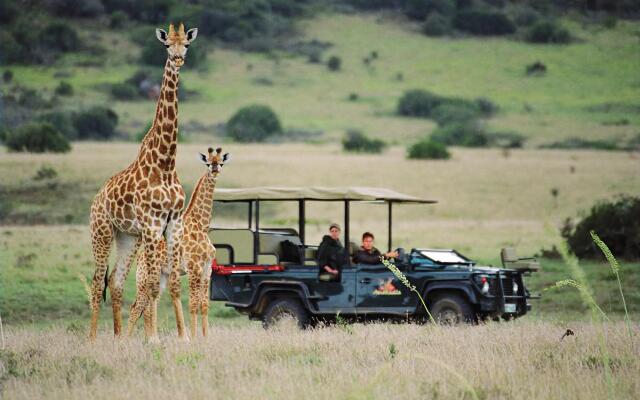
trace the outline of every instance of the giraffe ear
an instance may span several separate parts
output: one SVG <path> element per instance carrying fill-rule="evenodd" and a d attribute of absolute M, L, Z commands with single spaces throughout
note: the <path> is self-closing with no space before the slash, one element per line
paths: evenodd
<path fill-rule="evenodd" d="M 199 153 L 199 160 L 203 163 L 208 166 L 209 164 L 207 156 L 201 153 Z"/>
<path fill-rule="evenodd" d="M 231 157 L 229 153 L 225 153 L 222 157 L 222 162 L 225 163 L 229 162 L 231 159 Z"/>
<path fill-rule="evenodd" d="M 186 37 L 189 42 L 191 42 L 196 39 L 198 33 L 198 29 L 196 28 L 191 28 L 193 29 L 189 29 L 186 34 Z"/>
<path fill-rule="evenodd" d="M 168 37 L 167 32 L 162 29 L 157 28 L 156 31 L 156 36 L 158 40 L 164 44 L 166 44 L 167 40 Z"/>

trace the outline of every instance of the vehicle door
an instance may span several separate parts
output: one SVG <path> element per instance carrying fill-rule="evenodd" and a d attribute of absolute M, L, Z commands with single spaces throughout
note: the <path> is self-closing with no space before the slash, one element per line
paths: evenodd
<path fill-rule="evenodd" d="M 320 313 L 325 313 L 332 314 L 340 312 L 342 314 L 355 314 L 356 310 L 355 306 L 356 300 L 356 270 L 352 265 L 347 265 L 342 268 L 339 281 L 331 282 L 327 282 L 316 280 L 314 287 L 315 292 L 320 295 L 326 297 L 317 302 Z"/>
<path fill-rule="evenodd" d="M 414 311 L 416 305 L 412 301 L 412 297 L 413 293 L 405 286 L 400 281 L 391 271 L 382 264 L 373 265 L 365 264 L 356 264 L 356 310 L 358 314 L 365 314 L 369 313 L 382 314 L 404 314 Z"/>

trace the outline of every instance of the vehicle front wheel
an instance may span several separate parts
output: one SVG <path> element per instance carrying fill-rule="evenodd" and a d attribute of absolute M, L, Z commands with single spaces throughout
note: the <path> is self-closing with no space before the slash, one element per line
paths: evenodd
<path fill-rule="evenodd" d="M 306 328 L 309 324 L 309 315 L 302 305 L 298 300 L 289 298 L 283 299 L 275 299 L 268 305 L 263 316 L 263 327 L 266 329 L 280 325 L 287 320 L 294 322 L 300 329 Z"/>
<path fill-rule="evenodd" d="M 477 316 L 472 307 L 466 299 L 457 294 L 445 294 L 437 297 L 430 308 L 431 313 L 436 322 L 443 325 L 457 325 L 461 323 L 477 323 Z"/>

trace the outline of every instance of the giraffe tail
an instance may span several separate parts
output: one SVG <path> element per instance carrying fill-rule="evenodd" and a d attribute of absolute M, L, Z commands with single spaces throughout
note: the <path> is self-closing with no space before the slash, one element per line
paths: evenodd
<path fill-rule="evenodd" d="M 102 295 L 103 301 L 106 302 L 107 290 L 109 280 L 108 278 L 109 276 L 108 265 L 107 268 L 104 279 L 105 281 L 105 283 Z"/>

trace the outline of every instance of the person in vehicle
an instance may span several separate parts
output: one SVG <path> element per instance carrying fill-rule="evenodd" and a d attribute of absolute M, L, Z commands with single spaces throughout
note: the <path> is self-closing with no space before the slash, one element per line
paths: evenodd
<path fill-rule="evenodd" d="M 374 235 L 369 232 L 365 232 L 362 236 L 362 244 L 361 248 L 357 251 L 354 257 L 354 263 L 361 264 L 369 264 L 374 265 L 382 263 L 380 257 L 382 256 L 388 259 L 398 257 L 398 253 L 395 251 L 390 251 L 384 254 L 381 253 L 378 249 L 373 246 L 374 242 Z"/>
<path fill-rule="evenodd" d="M 335 281 L 339 280 L 340 270 L 344 260 L 345 249 L 339 239 L 341 231 L 340 225 L 336 223 L 332 223 L 329 228 L 329 235 L 324 236 L 320 245 L 319 246 L 317 256 L 319 268 L 319 279 L 322 281 Z"/>

